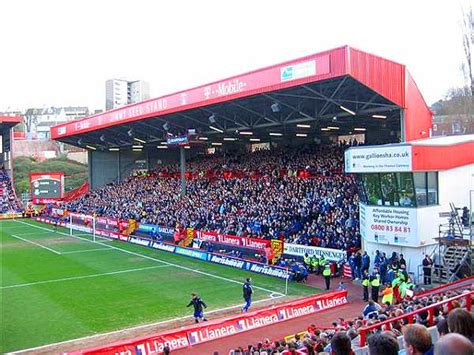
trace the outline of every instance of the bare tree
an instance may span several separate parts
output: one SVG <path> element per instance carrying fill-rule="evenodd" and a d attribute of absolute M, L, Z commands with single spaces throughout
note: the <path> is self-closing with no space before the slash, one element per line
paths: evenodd
<path fill-rule="evenodd" d="M 33 127 L 37 124 L 38 118 L 39 113 L 40 115 L 40 110 L 36 109 L 28 109 L 23 117 L 23 121 L 26 129 L 26 134 L 29 135 L 32 133 Z"/>
<path fill-rule="evenodd" d="M 465 61 L 462 65 L 462 69 L 469 88 L 472 97 L 474 94 L 474 65 L 473 60 L 474 38 L 474 18 L 472 6 L 467 9 L 462 11 L 463 15 L 462 25 L 463 47 L 465 57 Z"/>

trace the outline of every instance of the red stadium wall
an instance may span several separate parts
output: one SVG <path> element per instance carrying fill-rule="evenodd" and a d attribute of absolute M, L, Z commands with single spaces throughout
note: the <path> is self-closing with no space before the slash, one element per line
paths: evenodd
<path fill-rule="evenodd" d="M 412 167 L 413 171 L 431 171 L 429 170 L 437 171 L 450 169 L 470 164 L 474 164 L 474 141 L 447 146 L 424 146 L 412 145 L 412 152 L 413 156 Z"/>
<path fill-rule="evenodd" d="M 405 107 L 405 98 L 404 94 L 405 86 L 405 66 L 389 60 L 352 48 L 347 47 L 350 65 L 349 72 L 354 78 L 373 90 L 399 106 Z"/>
<path fill-rule="evenodd" d="M 407 75 L 406 82 L 406 89 L 405 93 L 406 101 L 406 105 L 404 121 L 404 130 L 405 132 L 404 141 L 408 142 L 411 141 L 430 137 L 430 132 L 433 122 L 433 115 L 428 107 L 411 75 L 406 71 Z"/>

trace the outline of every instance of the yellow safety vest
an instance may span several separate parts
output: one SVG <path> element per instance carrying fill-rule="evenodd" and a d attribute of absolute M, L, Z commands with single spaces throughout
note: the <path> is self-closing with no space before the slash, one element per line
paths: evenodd
<path fill-rule="evenodd" d="M 331 270 L 329 268 L 325 268 L 323 272 L 323 276 L 330 276 L 331 274 Z"/>
<path fill-rule="evenodd" d="M 393 288 L 391 288 L 391 292 L 383 296 L 382 300 L 382 304 L 386 304 L 388 302 L 390 304 L 392 304 L 393 300 L 394 293 L 393 292 Z"/>
<path fill-rule="evenodd" d="M 364 287 L 368 287 L 369 285 L 369 279 L 364 279 L 362 282 L 362 284 Z"/>
<path fill-rule="evenodd" d="M 371 283 L 372 287 L 379 287 L 380 285 L 380 280 L 378 278 L 374 278 L 376 279 L 373 279 Z"/>

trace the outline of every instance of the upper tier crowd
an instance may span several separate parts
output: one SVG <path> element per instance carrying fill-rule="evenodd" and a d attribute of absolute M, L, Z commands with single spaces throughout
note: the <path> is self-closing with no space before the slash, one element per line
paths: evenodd
<path fill-rule="evenodd" d="M 0 168 L 0 213 L 18 212 L 22 210 L 21 206 L 17 198 L 12 185 L 11 180 L 6 171 L 2 168 Z"/>
<path fill-rule="evenodd" d="M 140 222 L 172 227 L 179 225 L 242 236 L 268 238 L 284 238 L 287 242 L 348 250 L 360 246 L 358 215 L 358 196 L 353 177 L 343 173 L 343 153 L 345 146 L 308 146 L 289 149 L 262 150 L 251 153 L 230 153 L 196 157 L 187 164 L 187 170 L 191 177 L 187 182 L 187 197 L 180 197 L 180 181 L 177 174 L 178 165 L 169 165 L 156 169 L 148 177 L 130 177 L 121 182 L 108 184 L 67 205 L 68 210 L 81 213 L 125 219 L 135 219 Z"/>

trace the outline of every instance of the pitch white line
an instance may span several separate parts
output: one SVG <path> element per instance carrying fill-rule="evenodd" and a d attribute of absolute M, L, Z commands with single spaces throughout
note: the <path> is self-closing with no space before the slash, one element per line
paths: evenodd
<path fill-rule="evenodd" d="M 86 239 L 64 233 L 58 231 L 56 233 L 65 235 L 74 238 L 105 246 L 128 254 L 141 257 L 150 260 L 152 260 L 168 265 L 188 271 L 193 272 L 214 278 L 225 281 L 237 284 L 242 285 L 242 282 L 227 278 L 194 269 L 180 265 L 168 262 L 148 256 L 138 253 L 117 247 L 99 242 Z M 261 287 L 253 285 L 253 289 L 258 289 L 272 294 L 284 296 L 285 294 L 271 290 Z M 36 228 L 45 230 L 49 230 L 49 229 L 25 222 L 16 220 L 17 223 L 21 223 Z"/>
<path fill-rule="evenodd" d="M 79 276 L 65 278 L 49 280 L 35 282 L 22 284 L 11 285 L 0 287 L 0 289 L 4 289 L 17 288 L 31 286 L 35 285 L 53 283 L 67 281 L 98 277 L 105 276 L 121 274 L 126 273 L 146 270 L 159 268 L 170 267 L 167 265 L 159 265 L 161 266 L 156 266 L 140 268 L 123 270 L 112 272 L 98 274 Z"/>
<path fill-rule="evenodd" d="M 96 249 L 87 249 L 75 251 L 63 252 L 60 253 L 64 255 L 70 254 L 83 253 L 99 251 L 109 251 L 113 249 L 107 248 L 98 248 Z"/>
<path fill-rule="evenodd" d="M 74 342 L 80 342 L 103 336 L 108 336 L 121 333 L 144 328 L 161 325 L 172 321 L 187 319 L 193 320 L 193 316 L 189 315 L 176 318 L 170 318 L 170 319 L 153 323 L 144 324 L 132 327 L 104 333 L 73 339 L 55 343 L 49 344 L 27 349 L 20 350 L 13 352 L 8 353 L 11 354 L 17 354 L 25 352 L 36 351 L 47 348 L 66 344 Z M 230 306 L 205 312 L 206 315 L 212 314 L 223 311 L 239 308 L 243 307 L 243 303 L 238 305 Z M 267 298 L 259 300 L 252 302 L 252 304 L 263 303 L 261 302 L 271 301 L 277 298 L 286 297 L 283 295 L 279 295 L 281 296 L 271 298 Z"/>
<path fill-rule="evenodd" d="M 61 255 L 61 253 L 55 250 L 40 244 L 33 242 L 33 241 L 22 238 L 16 235 L 10 234 L 11 237 L 24 241 L 24 242 L 32 244 L 40 247 L 54 253 L 58 255 Z"/>

